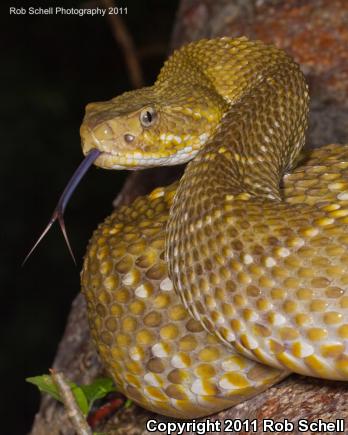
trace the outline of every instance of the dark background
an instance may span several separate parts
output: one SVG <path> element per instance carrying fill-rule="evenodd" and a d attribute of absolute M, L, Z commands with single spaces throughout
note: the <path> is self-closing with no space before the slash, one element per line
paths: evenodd
<path fill-rule="evenodd" d="M 66 224 L 78 264 L 74 266 L 57 225 L 51 231 L 23 268 L 21 262 L 48 220 L 57 200 L 67 181 L 82 158 L 79 135 L 79 128 L 87 102 L 109 99 L 132 87 L 122 51 L 113 38 L 107 20 L 100 16 L 88 17 L 53 15 L 9 15 L 8 6 L 37 6 L 94 7 L 98 3 L 61 0 L 57 2 L 18 2 L 2 3 L 0 49 L 1 80 L 0 129 L 1 151 L 0 157 L 1 202 L 0 331 L 1 411 L 5 413 L 0 424 L 0 433 L 21 434 L 28 432 L 41 397 L 33 385 L 25 383 L 25 377 L 46 373 L 53 360 L 57 344 L 62 334 L 71 303 L 79 290 L 79 273 L 85 248 L 92 231 L 111 210 L 111 202 L 125 179 L 126 173 L 91 169 L 79 187 L 67 209 Z M 116 6 L 127 6 L 128 14 L 123 17 L 138 50 L 146 84 L 152 84 L 166 56 L 178 0 L 119 0 Z"/>

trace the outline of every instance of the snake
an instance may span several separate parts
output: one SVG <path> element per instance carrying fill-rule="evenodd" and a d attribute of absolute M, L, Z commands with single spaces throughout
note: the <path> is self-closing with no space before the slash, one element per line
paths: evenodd
<path fill-rule="evenodd" d="M 82 291 L 86 300 L 91 334 L 105 368 L 125 395 L 146 409 L 166 416 L 186 419 L 206 416 L 235 405 L 263 391 L 292 373 L 326 379 L 348 381 L 348 147 L 335 144 L 304 152 L 309 106 L 308 86 L 298 64 L 283 50 L 259 41 L 223 37 L 196 41 L 176 50 L 164 64 L 154 85 L 127 92 L 108 101 L 88 104 L 80 131 L 83 152 L 90 163 L 106 169 L 139 169 L 188 163 L 181 179 L 170 185 L 157 188 L 147 195 L 136 198 L 132 204 L 119 206 L 95 231 L 89 243 L 81 273 Z"/>

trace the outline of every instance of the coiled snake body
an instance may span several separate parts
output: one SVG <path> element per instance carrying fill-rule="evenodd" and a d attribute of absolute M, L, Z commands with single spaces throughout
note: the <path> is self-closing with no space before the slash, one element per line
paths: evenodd
<path fill-rule="evenodd" d="M 204 416 L 233 405 L 266 388 L 291 372 L 338 380 L 348 380 L 348 149 L 334 144 L 311 152 L 302 165 L 297 166 L 307 124 L 308 100 L 307 87 L 298 66 L 282 50 L 243 38 L 197 41 L 175 52 L 165 64 L 154 86 L 126 93 L 107 102 L 88 105 L 81 133 L 84 152 L 96 147 L 102 152 L 96 161 L 97 165 L 111 169 L 177 164 L 192 159 L 179 183 L 154 190 L 150 195 L 136 199 L 130 206 L 122 206 L 101 224 L 90 241 L 82 273 L 82 287 L 87 301 L 91 332 L 105 366 L 123 392 L 142 406 L 162 414 L 186 418 Z"/>

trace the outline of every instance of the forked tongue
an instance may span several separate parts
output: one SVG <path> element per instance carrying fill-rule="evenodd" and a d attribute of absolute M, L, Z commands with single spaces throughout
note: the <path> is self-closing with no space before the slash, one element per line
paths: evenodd
<path fill-rule="evenodd" d="M 74 191 L 82 178 L 97 158 L 102 153 L 97 149 L 91 149 L 75 171 L 65 188 L 59 199 L 59 200 L 47 225 L 23 261 L 22 266 L 23 266 L 50 229 L 54 222 L 58 220 L 61 229 L 70 253 L 75 264 L 76 262 L 66 231 L 64 220 L 64 215 L 65 209 Z"/>

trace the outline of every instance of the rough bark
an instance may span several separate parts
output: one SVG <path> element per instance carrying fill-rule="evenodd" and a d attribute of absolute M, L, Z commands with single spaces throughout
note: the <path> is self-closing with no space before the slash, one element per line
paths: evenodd
<path fill-rule="evenodd" d="M 222 36 L 236 36 L 245 35 L 253 39 L 260 39 L 286 49 L 301 65 L 308 79 L 312 102 L 307 146 L 315 147 L 331 142 L 348 143 L 348 3 L 344 0 L 319 0 L 315 1 L 301 0 L 182 0 L 173 34 L 172 49 L 192 40 Z M 346 383 L 323 381 L 293 375 L 285 381 L 250 400 L 209 418 L 214 419 L 258 419 L 260 423 L 265 418 L 282 421 L 286 418 L 294 422 L 301 418 L 312 420 L 320 418 L 327 421 L 345 418 L 348 434 L 348 389 Z M 64 335 L 58 349 L 54 367 L 62 371 L 72 380 L 85 383 L 102 374 L 103 369 L 90 341 L 84 303 L 80 294 L 74 302 Z M 130 202 L 137 196 L 148 192 L 157 185 L 167 184 L 180 174 L 182 169 L 165 169 L 131 173 L 123 190 L 115 201 L 116 205 Z M 62 406 L 52 399 L 44 396 L 32 430 L 31 435 L 69 435 L 74 433 L 64 413 Z M 156 416 L 138 407 L 134 406 L 118 413 L 102 430 L 113 428 L 112 434 L 146 434 L 145 421 L 150 418 L 165 421 L 164 417 Z M 260 425 L 257 433 L 264 433 Z"/>

